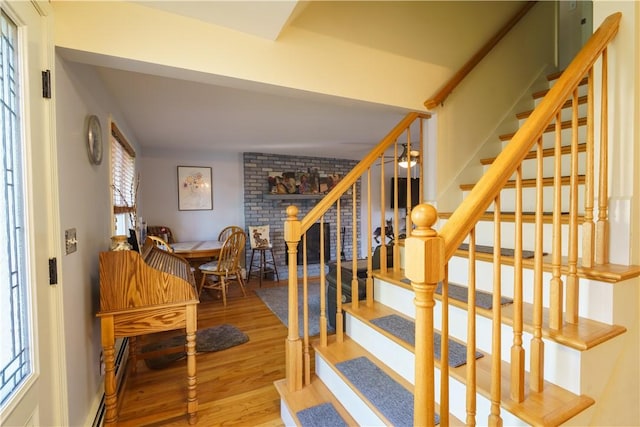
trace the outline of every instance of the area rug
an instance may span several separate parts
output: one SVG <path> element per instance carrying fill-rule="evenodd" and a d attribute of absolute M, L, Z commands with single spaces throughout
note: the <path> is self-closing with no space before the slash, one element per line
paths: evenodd
<path fill-rule="evenodd" d="M 249 341 L 249 337 L 235 326 L 227 324 L 217 326 L 196 331 L 196 352 L 214 352 L 224 350 L 245 343 Z M 163 340 L 151 343 L 142 347 L 142 353 L 184 346 L 186 341 L 186 336 L 183 334 Z M 145 359 L 146 366 L 151 369 L 161 369 L 166 367 L 171 363 L 186 357 L 186 351 L 178 352 L 164 355 L 154 358 Z"/>
<path fill-rule="evenodd" d="M 391 425 L 398 427 L 405 426 L 409 427 L 413 426 L 414 410 L 414 395 L 406 389 L 364 356 L 338 363 L 336 367 L 358 390 L 365 397 L 384 415 Z M 434 424 L 439 424 L 439 417 L 436 413 Z"/>
<path fill-rule="evenodd" d="M 261 288 L 254 291 L 263 302 L 278 318 L 284 325 L 288 327 L 288 286 L 282 286 L 278 287 Z M 320 284 L 308 284 L 308 300 L 309 336 L 317 336 L 320 332 L 319 326 L 320 310 Z M 302 289 L 300 286 L 298 290 L 299 335 L 302 337 L 303 333 L 303 294 Z M 333 333 L 333 330 L 328 324 L 328 331 Z"/>
<path fill-rule="evenodd" d="M 394 314 L 371 320 L 371 323 L 413 346 L 415 346 L 415 322 Z M 449 352 L 448 350 L 449 357 L 448 364 L 452 367 L 457 367 L 466 364 L 466 357 L 467 347 L 455 341 L 449 340 Z M 434 336 L 434 356 L 437 360 L 441 360 L 441 335 L 435 331 Z M 482 353 L 476 351 L 475 356 L 477 358 L 483 357 Z"/>
<path fill-rule="evenodd" d="M 331 403 L 324 403 L 297 412 L 296 415 L 302 426 L 307 427 L 348 427 L 348 426 Z"/>

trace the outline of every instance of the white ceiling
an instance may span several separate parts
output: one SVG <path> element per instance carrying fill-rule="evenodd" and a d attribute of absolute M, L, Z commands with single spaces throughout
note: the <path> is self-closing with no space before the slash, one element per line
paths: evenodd
<path fill-rule="evenodd" d="M 107 60 L 80 58 L 68 53 L 67 58 L 95 66 L 110 93 L 126 118 L 127 124 L 143 151 L 156 149 L 209 150 L 236 152 L 261 152 L 356 159 L 361 158 L 397 124 L 407 111 L 397 108 L 237 80 L 213 83 L 210 76 L 196 76 L 191 80 L 171 78 L 148 70 L 137 66 L 111 66 Z M 274 40 L 296 16 L 317 31 L 332 31 L 332 36 L 348 38 L 362 44 L 374 43 L 377 48 L 390 50 L 413 45 L 396 39 L 400 33 L 389 26 L 389 36 L 376 40 L 366 36 L 371 26 L 354 18 L 362 16 L 360 10 L 352 8 L 359 2 L 332 3 L 344 8 L 337 17 L 329 2 L 301 3 L 290 1 L 263 1 L 142 1 L 138 3 Z M 440 42 L 418 52 L 403 52 L 404 55 L 435 62 L 434 54 L 444 66 L 459 63 L 470 56 L 470 51 L 478 41 L 459 40 L 456 25 L 468 25 L 476 20 L 474 8 L 493 7 L 491 18 L 500 21 L 513 10 L 515 2 L 416 2 L 421 7 L 430 9 L 421 14 L 431 20 L 429 25 L 414 24 L 408 36 L 427 40 L 446 35 L 467 48 L 445 49 Z M 373 26 L 392 23 L 388 18 L 394 2 L 373 4 L 380 8 L 370 8 L 369 18 Z M 475 39 L 487 39 L 495 24 L 484 18 L 478 26 L 481 36 Z M 309 18 L 304 12 L 310 9 L 323 20 Z M 445 27 L 435 25 L 445 20 L 450 19 Z M 407 22 L 406 16 L 399 22 Z"/>

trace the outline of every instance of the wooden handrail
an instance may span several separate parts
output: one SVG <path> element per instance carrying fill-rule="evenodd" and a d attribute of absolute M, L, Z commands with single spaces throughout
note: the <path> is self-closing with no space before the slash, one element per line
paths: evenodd
<path fill-rule="evenodd" d="M 427 109 L 431 110 L 444 103 L 444 101 L 460 83 L 482 60 L 500 41 L 538 1 L 529 1 L 477 52 L 463 66 L 435 95 L 424 103 Z"/>
<path fill-rule="evenodd" d="M 323 214 L 365 173 L 384 152 L 388 147 L 396 141 L 413 121 L 419 118 L 426 119 L 431 118 L 431 113 L 411 112 L 392 129 L 370 153 L 366 156 L 323 198 L 307 214 L 301 221 L 301 233 L 306 232 L 312 224 L 318 221 Z"/>
<path fill-rule="evenodd" d="M 485 173 L 438 233 L 445 239 L 445 259 L 449 260 L 474 226 L 530 151 L 547 126 L 554 118 L 574 89 L 588 72 L 595 62 L 605 50 L 608 44 L 617 33 L 622 15 L 618 12 L 608 16 L 563 73 L 558 80 L 521 128 L 516 132 L 511 141 L 499 155 L 486 173 Z"/>

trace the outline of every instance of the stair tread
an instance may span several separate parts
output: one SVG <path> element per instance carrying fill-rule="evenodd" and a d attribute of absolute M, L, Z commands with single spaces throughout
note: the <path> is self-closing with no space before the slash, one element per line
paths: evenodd
<path fill-rule="evenodd" d="M 315 339 L 312 343 L 316 354 L 324 359 L 332 368 L 346 383 L 350 383 L 335 366 L 339 363 L 360 357 L 366 357 L 386 374 L 412 394 L 414 393 L 414 389 L 413 385 L 399 375 L 352 339 L 346 336 L 340 344 L 334 335 L 328 337 L 328 345 L 324 347 L 320 345 L 320 341 Z M 381 419 L 385 420 L 386 418 L 382 413 L 369 402 L 355 386 L 351 386 L 354 391 L 363 401 L 367 402 L 369 406 Z M 449 419 L 451 425 L 459 426 L 463 426 L 466 424 L 450 414 Z M 436 413 L 440 412 L 440 407 L 436 404 Z"/>
<path fill-rule="evenodd" d="M 533 109 L 525 111 L 516 114 L 516 116 L 519 120 L 527 118 L 533 111 Z M 578 104 L 586 104 L 589 98 L 585 95 L 583 96 L 578 97 Z M 568 108 L 572 106 L 572 99 L 568 99 L 563 105 L 562 109 Z M 548 90 L 545 90 L 544 93 L 548 92 Z"/>
<path fill-rule="evenodd" d="M 596 265 L 592 267 L 582 267 L 580 258 L 578 259 L 577 268 L 577 277 L 595 280 L 608 283 L 617 283 L 640 276 L 640 266 L 636 265 L 629 265 L 629 266 L 611 263 L 602 265 Z M 543 271 L 551 272 L 553 267 L 552 260 L 552 254 L 543 255 Z M 493 255 L 477 252 L 475 257 L 479 261 L 493 262 Z M 568 261 L 567 257 L 561 257 L 561 275 L 565 276 L 568 272 L 567 265 Z M 534 268 L 534 259 L 522 259 L 523 268 L 530 269 Z M 513 265 L 514 261 L 514 257 L 502 256 L 501 261 L 503 265 Z M 457 256 L 468 257 L 468 251 L 458 249 L 454 255 Z"/>
<path fill-rule="evenodd" d="M 300 411 L 318 405 L 325 403 L 331 403 L 347 425 L 356 425 L 357 423 L 339 401 L 335 397 L 321 380 L 314 374 L 312 374 L 310 384 L 297 391 L 292 392 L 288 390 L 286 379 L 279 380 L 274 382 L 276 388 L 281 397 L 285 402 L 293 417 L 298 421 L 295 414 Z"/>
<path fill-rule="evenodd" d="M 542 333 L 544 337 L 580 351 L 586 350 L 624 333 L 627 329 L 619 325 L 611 325 L 581 317 L 578 324 L 564 324 L 562 330 L 554 330 L 549 327 L 549 314 L 547 308 L 543 308 L 543 322 Z M 533 304 L 523 303 L 523 326 L 526 332 L 533 332 Z M 381 273 L 376 276 L 395 285 L 411 290 L 411 286 L 404 281 L 403 273 L 386 276 Z M 512 325 L 514 317 L 514 304 L 503 304 L 502 309 L 502 316 L 505 324 Z M 475 307 L 478 314 L 488 318 L 492 318 L 492 310 L 479 307 Z M 466 310 L 468 304 L 449 297 L 450 304 Z M 442 300 L 441 294 L 434 294 L 435 300 Z M 466 286 L 458 284 L 458 286 Z"/>
<path fill-rule="evenodd" d="M 587 396 L 575 394 L 558 386 L 545 381 L 543 392 L 535 393 L 529 390 L 525 391 L 525 400 L 520 403 L 511 400 L 509 394 L 509 383 L 508 376 L 502 375 L 501 380 L 501 403 L 502 407 L 531 425 L 558 425 L 570 419 L 594 403 L 593 399 Z M 342 361 L 361 356 L 369 357 L 384 371 L 413 391 L 413 386 L 372 355 L 349 337 L 345 337 L 343 343 L 339 343 L 334 340 L 325 348 L 314 346 L 317 353 L 333 366 Z M 489 399 L 491 391 L 491 376 L 492 358 L 490 354 L 485 354 L 482 358 L 476 359 L 476 374 L 477 392 Z M 345 308 L 360 315 L 372 318 L 380 317 L 396 311 L 375 301 L 373 307 L 360 307 L 356 310 L 352 310 L 347 303 Z M 466 364 L 455 368 L 449 367 L 450 376 L 466 384 Z M 509 363 L 502 361 L 502 372 L 511 372 Z M 439 363 L 436 359 L 435 364 L 439 369 Z M 527 382 L 528 375 L 524 374 Z"/>
<path fill-rule="evenodd" d="M 542 157 L 555 157 L 555 148 L 548 148 L 543 150 Z M 493 163 L 497 157 L 482 158 L 479 162 L 483 165 L 489 165 Z M 566 155 L 571 153 L 571 145 L 563 145 L 561 148 L 562 155 Z M 527 160 L 536 159 L 537 155 L 536 150 L 531 150 L 524 159 Z M 577 146 L 579 152 L 586 152 L 586 143 L 582 143 Z"/>
<path fill-rule="evenodd" d="M 503 141 L 507 141 L 513 138 L 516 132 L 512 132 L 505 134 L 499 135 L 499 140 Z M 570 129 L 572 126 L 572 120 L 561 121 L 561 129 Z M 556 126 L 554 122 L 546 127 L 543 131 L 545 133 L 554 132 Z M 578 118 L 578 126 L 586 126 L 587 122 L 587 118 Z"/>

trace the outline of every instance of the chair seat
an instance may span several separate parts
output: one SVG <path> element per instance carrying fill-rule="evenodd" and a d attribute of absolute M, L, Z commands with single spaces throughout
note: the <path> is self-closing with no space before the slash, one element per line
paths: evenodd
<path fill-rule="evenodd" d="M 200 265 L 199 268 L 202 271 L 206 271 L 208 272 L 217 270 L 217 264 L 218 264 L 217 260 L 216 260 Z"/>

